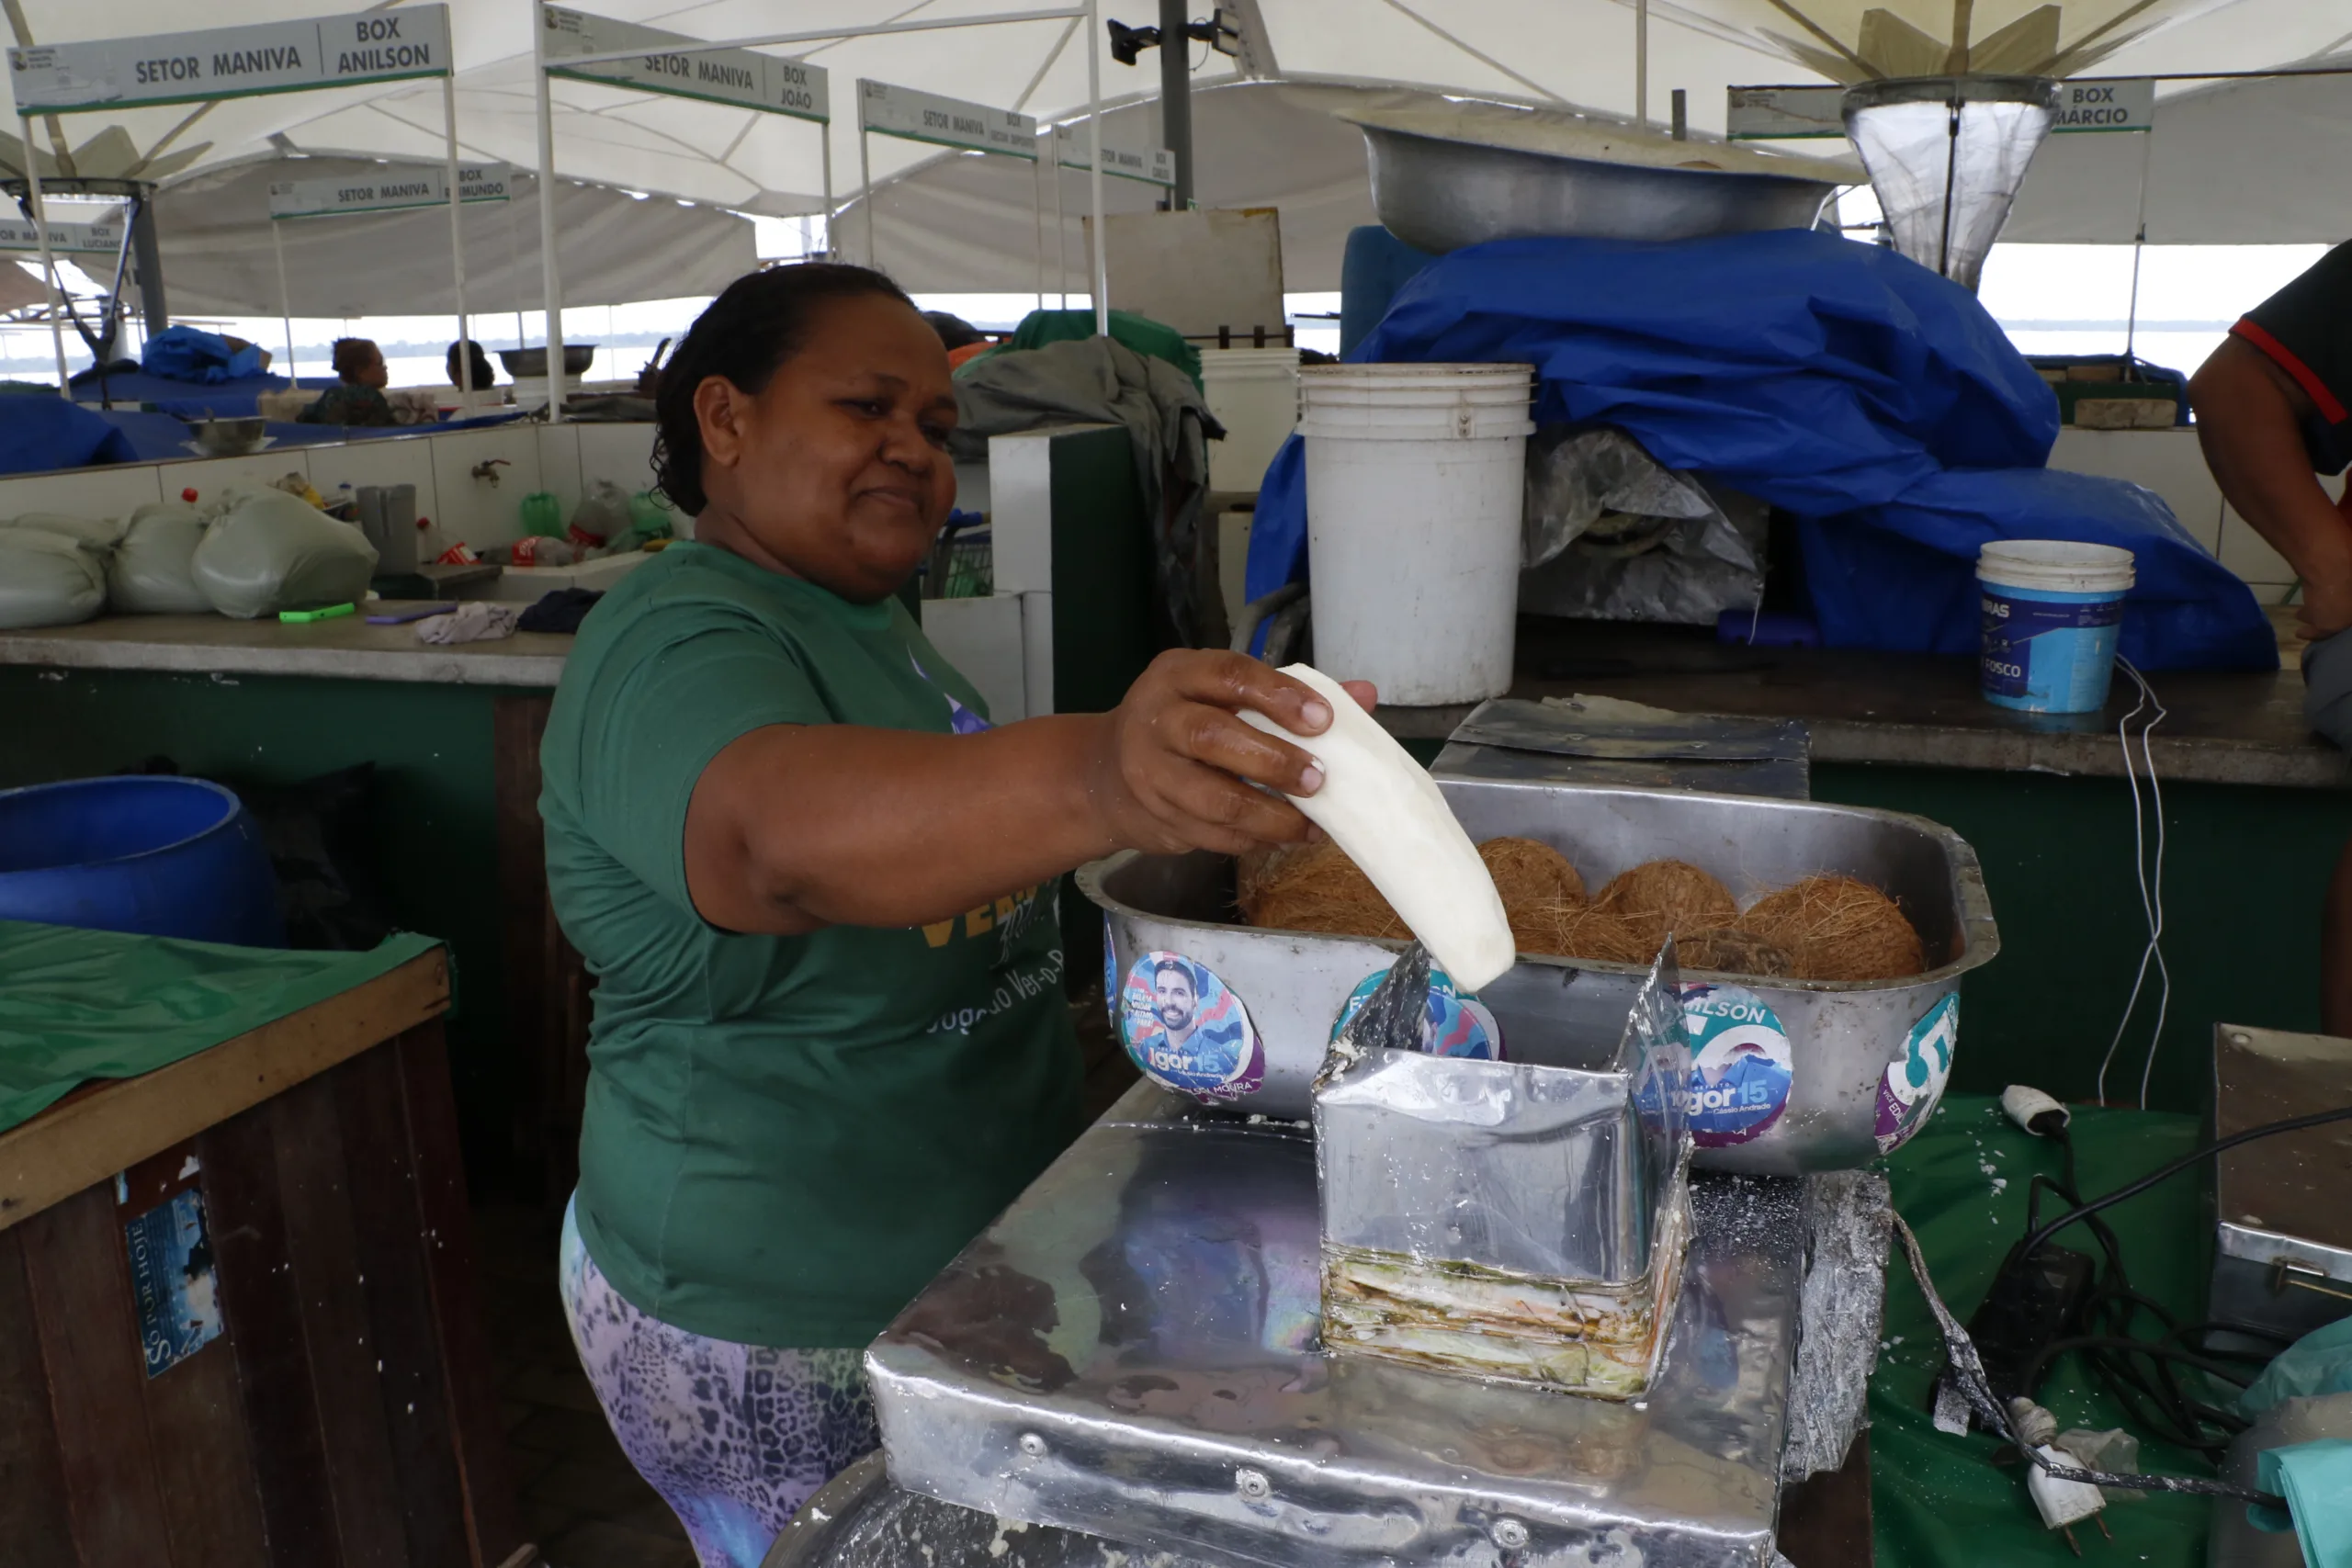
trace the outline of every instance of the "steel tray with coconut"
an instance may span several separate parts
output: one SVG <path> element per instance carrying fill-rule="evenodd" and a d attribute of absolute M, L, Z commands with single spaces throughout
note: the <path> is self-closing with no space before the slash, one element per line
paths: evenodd
<path fill-rule="evenodd" d="M 1741 1102 L 1702 1109 L 1693 1122 L 1697 1167 L 1765 1175 L 1864 1166 L 1909 1135 L 1934 1109 L 1951 1066 L 1961 976 L 1996 956 L 1999 938 L 1973 852 L 1950 829 L 1912 816 L 1809 801 L 1474 776 L 1440 768 L 1431 781 L 1463 830 L 1495 865 L 1498 840 L 1528 840 L 1556 852 L 1596 896 L 1587 901 L 1532 899 L 1521 878 L 1495 869 L 1518 963 L 1476 992 L 1511 1062 L 1586 1066 L 1591 1039 L 1615 1035 L 1656 953 L 1612 908 L 1643 903 L 1623 893 L 1601 906 L 1611 884 L 1638 866 L 1671 859 L 1697 868 L 1759 922 L 1719 923 L 1723 904 L 1705 898 L 1674 919 L 1701 1091 Z M 1388 970 L 1407 933 L 1367 875 L 1341 905 L 1381 911 L 1383 925 L 1350 925 L 1323 901 L 1322 917 L 1252 922 L 1275 897 L 1297 900 L 1285 877 L 1298 863 L 1322 859 L 1356 876 L 1337 846 L 1320 844 L 1238 867 L 1227 856 L 1121 854 L 1080 871 L 1080 888 L 1103 909 L 1113 966 L 1121 974 L 1149 953 L 1176 952 L 1217 977 L 1246 1007 L 1263 1067 L 1221 1103 L 1240 1113 L 1302 1118 L 1335 1025 L 1366 980 Z M 1781 918 L 1777 896 L 1817 876 L 1845 877 L 1878 892 L 1917 938 L 1917 956 L 1865 980 L 1832 969 L 1813 979 L 1800 962 L 1820 963 L 1822 930 Z M 1833 922 L 1826 933 L 1854 958 L 1857 928 Z M 1838 909 L 1816 889 L 1803 903 L 1816 909 Z"/>
<path fill-rule="evenodd" d="M 1650 1385 L 1678 1291 L 1688 1233 L 1688 1142 L 1680 1111 L 1690 1067 L 1670 943 L 1614 1030 L 1586 1046 L 1589 1066 L 1551 1066 L 1425 1051 L 1419 1034 L 1434 958 L 1458 984 L 1475 991 L 1511 969 L 1517 949 L 1494 873 L 1498 867 L 1523 896 L 1560 902 L 1583 888 L 1564 859 L 1528 840 L 1476 849 L 1430 777 L 1331 681 L 1304 665 L 1284 671 L 1321 691 L 1340 716 L 1321 737 L 1295 738 L 1321 764 L 1325 782 L 1313 797 L 1295 797 L 1417 939 L 1333 1037 L 1312 1093 L 1321 1220 L 1323 1340 L 1328 1348 L 1589 1395 L 1631 1399 Z"/>

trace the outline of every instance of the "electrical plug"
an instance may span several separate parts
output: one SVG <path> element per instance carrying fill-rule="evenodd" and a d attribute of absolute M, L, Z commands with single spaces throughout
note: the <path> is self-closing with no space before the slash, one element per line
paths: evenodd
<path fill-rule="evenodd" d="M 2013 1084 L 2005 1089 L 2000 1098 L 2003 1111 L 2021 1129 L 2035 1136 L 2051 1136 L 2064 1132 L 2071 1121 L 2071 1112 L 2065 1106 L 2042 1091 L 2029 1086 Z"/>
<path fill-rule="evenodd" d="M 2026 1479 L 2029 1494 L 2046 1529 L 2060 1530 L 2077 1557 L 2082 1552 L 2070 1527 L 2089 1518 L 2098 1524 L 2102 1534 L 2109 1534 L 2101 1514 L 2106 1503 L 2100 1489 L 2093 1484 L 2061 1479 L 2036 1466 L 2029 1469 Z M 2049 1463 L 2069 1469 L 2076 1468 L 2071 1457 L 2044 1442 L 2033 1450 Z"/>

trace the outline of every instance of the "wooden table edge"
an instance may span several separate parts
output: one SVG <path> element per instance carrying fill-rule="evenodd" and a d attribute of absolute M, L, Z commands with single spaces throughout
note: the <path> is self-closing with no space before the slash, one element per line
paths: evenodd
<path fill-rule="evenodd" d="M 60 1103 L 0 1135 L 0 1231 L 446 1011 L 451 999 L 447 949 L 437 945 L 378 976 L 152 1072 L 105 1083 Z"/>

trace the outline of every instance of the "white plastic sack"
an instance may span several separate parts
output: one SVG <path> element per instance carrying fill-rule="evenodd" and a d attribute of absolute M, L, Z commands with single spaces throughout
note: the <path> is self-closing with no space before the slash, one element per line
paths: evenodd
<path fill-rule="evenodd" d="M 272 489 L 230 491 L 207 513 L 209 524 L 191 560 L 195 584 L 216 611 L 235 618 L 252 619 L 293 608 L 356 602 L 364 599 L 378 562 L 378 553 L 356 526 L 334 520 L 302 500 Z"/>
<path fill-rule="evenodd" d="M 94 618 L 106 604 L 105 576 L 101 557 L 69 537 L 32 528 L 0 528 L 0 629 L 17 629 L 73 624 Z"/>
<path fill-rule="evenodd" d="M 102 558 L 119 545 L 126 527 L 124 520 L 94 518 L 47 513 L 28 513 L 8 520 L 6 526 L 38 530 L 73 539 Z"/>
<path fill-rule="evenodd" d="M 149 503 L 135 510 L 106 568 L 108 600 L 115 612 L 122 614 L 205 614 L 212 611 L 212 604 L 195 581 L 193 558 L 206 527 L 196 509 L 179 502 Z"/>

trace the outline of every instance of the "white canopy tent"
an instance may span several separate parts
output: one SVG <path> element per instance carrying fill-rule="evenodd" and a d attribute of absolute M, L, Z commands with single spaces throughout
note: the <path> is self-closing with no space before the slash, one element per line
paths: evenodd
<path fill-rule="evenodd" d="M 1632 115 L 1637 13 L 1646 13 L 1648 99 L 1655 112 L 1671 87 L 1687 88 L 1693 130 L 1720 132 L 1728 85 L 1824 80 L 1864 64 L 1948 64 L 1956 30 L 1978 65 L 2022 61 L 2042 43 L 2110 74 L 2263 70 L 2322 58 L 2352 44 L 2352 16 L 2310 0 L 1972 0 L 1970 27 L 1956 28 L 1952 0 L 1232 0 L 1244 31 L 1238 58 L 1196 51 L 1196 85 L 1281 81 L 1330 88 L 1404 87 Z M 2277 83 L 2211 90 L 2167 83 L 2154 151 L 2151 236 L 2301 241 L 2326 223 L 2352 162 L 2333 154 L 2352 124 L 2352 89 L 2332 76 L 2295 87 L 2278 123 L 2301 126 L 2291 147 L 2244 123 L 2248 106 L 2279 90 Z M 570 179 L 777 217 L 819 211 L 825 183 L 818 140 L 795 122 L 727 107 L 564 80 L 552 86 L 558 173 Z M 440 153 L 441 104 L 436 85 L 409 83 L 32 122 L 46 170 L 177 179 L 266 153 L 297 151 L 422 160 Z M 835 82 L 888 81 L 1067 123 L 1086 105 L 1085 51 L 1075 19 L 850 39 L 778 51 L 825 65 Z M 1030 287 L 1034 233 L 998 246 L 975 227 L 1005 208 L 1028 230 L 1028 193 L 995 190 L 1007 170 L 910 143 L 875 142 L 875 182 L 924 171 L 876 211 L 880 248 L 918 286 Z M 1346 172 L 1348 138 L 1292 96 L 1256 105 L 1221 91 L 1206 94 L 1195 120 L 1204 205 L 1275 202 L 1292 224 L 1317 208 L 1329 232 L 1363 217 L 1361 153 Z M 531 0 L 479 0 L 452 10 L 462 156 L 535 166 Z M 709 39 L 763 36 L 776 29 L 986 14 L 1003 0 L 823 0 L 777 12 L 771 0 L 588 0 L 587 9 Z M 2011 238 L 2115 240 L 2113 177 L 2098 162 L 2128 153 L 2087 136 L 2053 146 L 2020 200 Z M 316 14 L 321 0 L 244 0 L 202 19 L 156 0 L 12 0 L 6 12 L 18 44 Z M 1146 118 L 1117 139 L 1151 146 L 1157 72 L 1110 66 L 1104 93 Z M 1286 245 L 1294 288 L 1330 287 L 1335 246 L 1300 235 Z M 858 189 L 855 137 L 832 138 L 832 188 L 845 197 Z M 992 285 L 968 270 L 999 252 L 1023 258 L 1018 281 Z M 1150 0 L 1105 0 L 1105 17 L 1151 21 Z M 1944 59 L 1930 61 L 1918 39 L 1945 40 Z M 1247 140 L 1256 152 L 1238 160 L 1217 150 Z M 1146 193 L 1118 186 L 1112 201 L 1135 205 Z M 103 147 L 72 146 L 106 125 Z"/>

